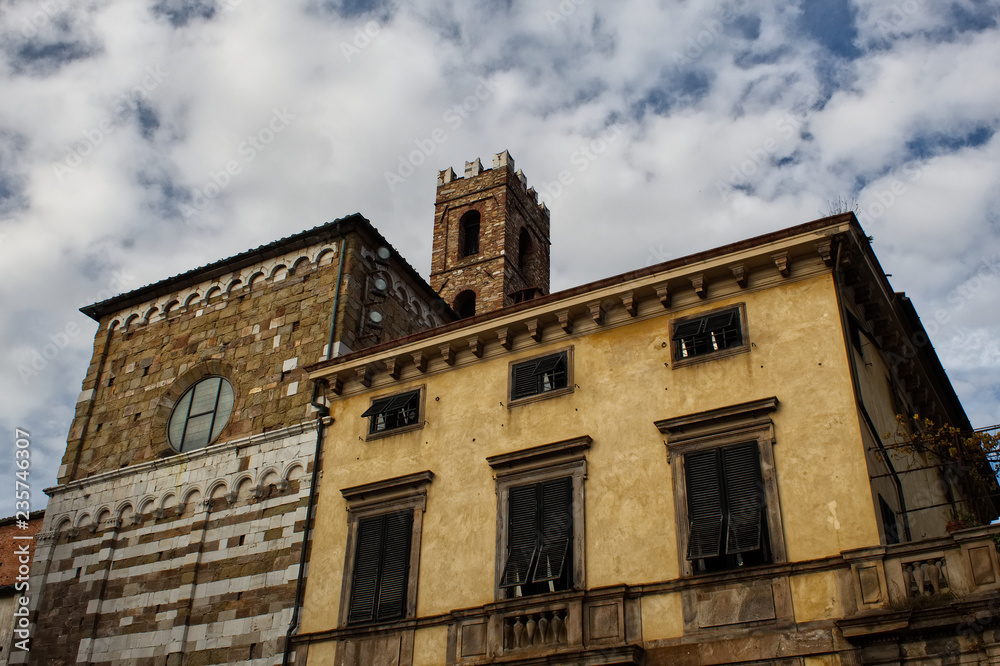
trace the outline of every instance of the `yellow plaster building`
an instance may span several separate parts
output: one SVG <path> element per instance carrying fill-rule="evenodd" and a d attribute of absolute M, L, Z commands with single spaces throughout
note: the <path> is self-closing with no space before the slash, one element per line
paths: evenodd
<path fill-rule="evenodd" d="M 308 367 L 325 398 L 325 437 L 301 627 L 293 640 L 297 664 L 720 664 L 1000 663 L 1000 569 L 990 527 L 945 530 L 958 508 L 972 510 L 986 524 L 998 514 L 991 502 L 973 502 L 960 473 L 944 474 L 928 460 L 893 448 L 896 413 L 926 415 L 968 430 L 969 424 L 908 299 L 892 290 L 856 218 L 847 212 L 564 291 L 521 300 L 508 294 L 504 307 Z M 476 168 L 459 179 L 448 169 L 439 181 L 435 237 L 453 237 L 467 210 L 485 198 L 530 201 L 533 194 L 504 152 L 489 171 Z M 490 247 L 491 220 L 482 220 L 482 243 L 459 242 L 450 270 L 484 260 L 473 250 Z M 503 280 L 525 261 L 508 245 Z M 462 270 L 454 270 L 451 292 L 461 291 Z"/>

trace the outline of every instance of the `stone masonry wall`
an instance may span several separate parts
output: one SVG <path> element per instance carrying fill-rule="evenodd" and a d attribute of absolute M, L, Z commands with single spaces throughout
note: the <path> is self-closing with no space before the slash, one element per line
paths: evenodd
<path fill-rule="evenodd" d="M 170 664 L 279 664 L 294 599 L 316 436 L 315 421 L 266 435 L 215 445 L 160 462 L 104 473 L 59 489 L 50 500 L 31 583 L 38 603 L 29 662 L 34 664 L 125 663 L 147 666 Z"/>
<path fill-rule="evenodd" d="M 173 294 L 103 319 L 95 339 L 94 357 L 84 380 L 59 477 L 60 483 L 173 454 L 165 433 L 172 406 L 189 386 L 205 375 L 219 374 L 231 382 L 236 396 L 232 416 L 218 439 L 223 441 L 286 426 L 312 416 L 311 393 L 303 367 L 325 357 L 337 279 L 339 242 L 303 249 Z M 355 350 L 379 342 L 379 337 L 365 335 L 358 321 L 365 311 L 363 291 L 369 269 L 364 254 L 374 254 L 376 243 L 351 233 L 344 267 L 335 353 Z M 385 318 L 381 335 L 401 336 L 444 322 L 441 310 L 431 310 L 430 298 L 391 264 L 381 270 L 393 285 L 379 305 Z"/>

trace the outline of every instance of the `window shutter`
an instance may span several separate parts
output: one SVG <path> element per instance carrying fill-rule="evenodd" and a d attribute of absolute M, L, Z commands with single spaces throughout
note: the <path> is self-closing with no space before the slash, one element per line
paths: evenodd
<path fill-rule="evenodd" d="M 761 549 L 763 498 L 760 477 L 757 445 L 753 442 L 739 445 L 727 447 L 722 450 L 722 458 L 726 487 L 726 499 L 729 513 L 726 554 L 736 554 Z"/>
<path fill-rule="evenodd" d="M 516 399 L 533 395 L 539 392 L 538 383 L 538 375 L 537 370 L 540 362 L 534 361 L 514 366 L 512 370 L 512 399 Z"/>
<path fill-rule="evenodd" d="M 673 337 L 672 339 L 676 341 L 684 338 L 688 338 L 696 335 L 701 332 L 701 327 L 703 323 L 703 320 L 699 319 L 675 326 Z"/>
<path fill-rule="evenodd" d="M 373 416 L 385 411 L 386 407 L 390 404 L 393 398 L 381 398 L 373 401 L 371 405 L 361 416 L 364 418 Z"/>
<path fill-rule="evenodd" d="M 531 565 L 535 557 L 538 531 L 537 524 L 537 497 L 535 484 L 510 488 L 508 496 L 508 533 L 507 560 L 501 576 L 500 587 L 509 587 L 526 584 Z"/>
<path fill-rule="evenodd" d="M 382 544 L 384 516 L 359 520 L 356 550 L 348 620 L 349 624 L 374 620 Z"/>
<path fill-rule="evenodd" d="M 722 489 L 720 480 L 718 459 L 716 450 L 685 454 L 684 459 L 687 493 L 688 514 L 690 526 L 687 559 L 692 560 L 715 557 L 720 554 L 723 518 L 722 501 Z"/>
<path fill-rule="evenodd" d="M 532 582 L 541 582 L 559 579 L 562 575 L 569 549 L 572 532 L 572 481 L 568 477 L 541 483 L 541 543 L 538 560 Z"/>
<path fill-rule="evenodd" d="M 410 542 L 412 531 L 412 511 L 403 511 L 385 516 L 385 534 L 376 618 L 380 621 L 400 618 L 405 615 L 410 551 Z"/>

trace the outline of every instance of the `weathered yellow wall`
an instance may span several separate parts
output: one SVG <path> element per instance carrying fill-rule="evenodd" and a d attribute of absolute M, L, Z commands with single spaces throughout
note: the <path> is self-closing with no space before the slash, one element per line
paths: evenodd
<path fill-rule="evenodd" d="M 440 666 L 444 661 L 443 657 L 446 653 L 448 630 L 446 626 L 437 626 L 416 630 L 414 637 L 414 649 L 413 666 Z"/>
<path fill-rule="evenodd" d="M 790 586 L 792 594 L 795 620 L 800 623 L 838 618 L 842 616 L 842 606 L 838 589 L 836 572 L 826 571 L 817 573 L 795 576 L 790 579 Z"/>
<path fill-rule="evenodd" d="M 683 636 L 684 628 L 682 598 L 680 593 L 669 593 L 667 594 L 651 594 L 643 595 L 641 599 L 641 614 L 643 637 L 645 641 L 660 639 L 678 638 Z"/>
<path fill-rule="evenodd" d="M 852 347 L 851 351 L 855 358 L 857 381 L 866 409 L 876 427 L 876 434 L 865 434 L 871 448 L 875 446 L 874 437 L 879 437 L 885 446 L 902 484 L 909 518 L 912 538 L 917 539 L 938 537 L 946 534 L 945 526 L 951 517 L 948 506 L 943 482 L 932 461 L 923 456 L 901 451 L 897 446 L 902 434 L 896 419 L 897 409 L 904 410 L 904 405 L 897 405 L 893 398 L 889 367 L 882 352 L 862 333 L 862 354 Z M 888 473 L 888 467 L 870 451 L 869 458 L 874 477 L 872 486 L 897 513 L 897 522 L 900 538 L 903 539 L 903 517 L 898 513 L 900 509 L 894 484 Z"/>
<path fill-rule="evenodd" d="M 678 577 L 671 467 L 654 421 L 772 396 L 782 401 L 774 416 L 776 439 L 774 452 L 787 554 L 790 560 L 812 559 L 879 543 L 832 279 L 820 276 L 682 310 L 665 311 L 664 316 L 569 339 L 558 333 L 543 345 L 519 338 L 515 350 L 445 372 L 397 382 L 335 401 L 323 464 L 324 470 L 305 605 L 304 632 L 334 628 L 338 617 L 347 531 L 345 504 L 338 489 L 429 469 L 437 475 L 429 487 L 421 548 L 417 615 L 426 616 L 493 602 L 497 501 L 488 456 L 584 435 L 593 437 L 585 485 L 586 587 L 649 583 Z M 673 369 L 670 354 L 670 319 L 745 301 L 750 352 Z M 508 363 L 574 345 L 576 390 L 572 394 L 506 408 Z M 419 430 L 369 442 L 364 441 L 367 420 L 360 417 L 372 398 L 421 386 L 426 386 L 426 425 Z M 668 619 L 643 630 L 676 634 L 676 619 Z"/>

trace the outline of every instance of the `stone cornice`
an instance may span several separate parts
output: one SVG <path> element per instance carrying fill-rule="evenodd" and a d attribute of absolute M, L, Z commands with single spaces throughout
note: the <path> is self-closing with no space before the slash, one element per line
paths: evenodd
<path fill-rule="evenodd" d="M 318 421 L 312 419 L 278 429 L 212 445 L 193 451 L 174 455 L 92 475 L 82 479 L 44 489 L 45 493 L 51 497 L 67 492 L 83 489 L 96 484 L 133 477 L 144 472 L 186 465 L 192 461 L 204 457 L 212 457 L 231 450 L 238 450 L 245 447 L 258 445 L 316 430 Z M 323 424 L 333 423 L 328 416 Z"/>
<path fill-rule="evenodd" d="M 742 292 L 760 290 L 830 272 L 832 239 L 861 231 L 852 215 L 841 215 L 662 264 L 558 293 L 313 365 L 308 368 L 311 379 L 328 381 L 332 394 L 346 395 L 389 386 L 393 382 L 409 380 L 548 343 L 558 342 L 736 296 Z M 364 369 L 369 385 L 357 383 L 358 370 Z M 441 349 L 453 350 L 443 359 Z"/>

